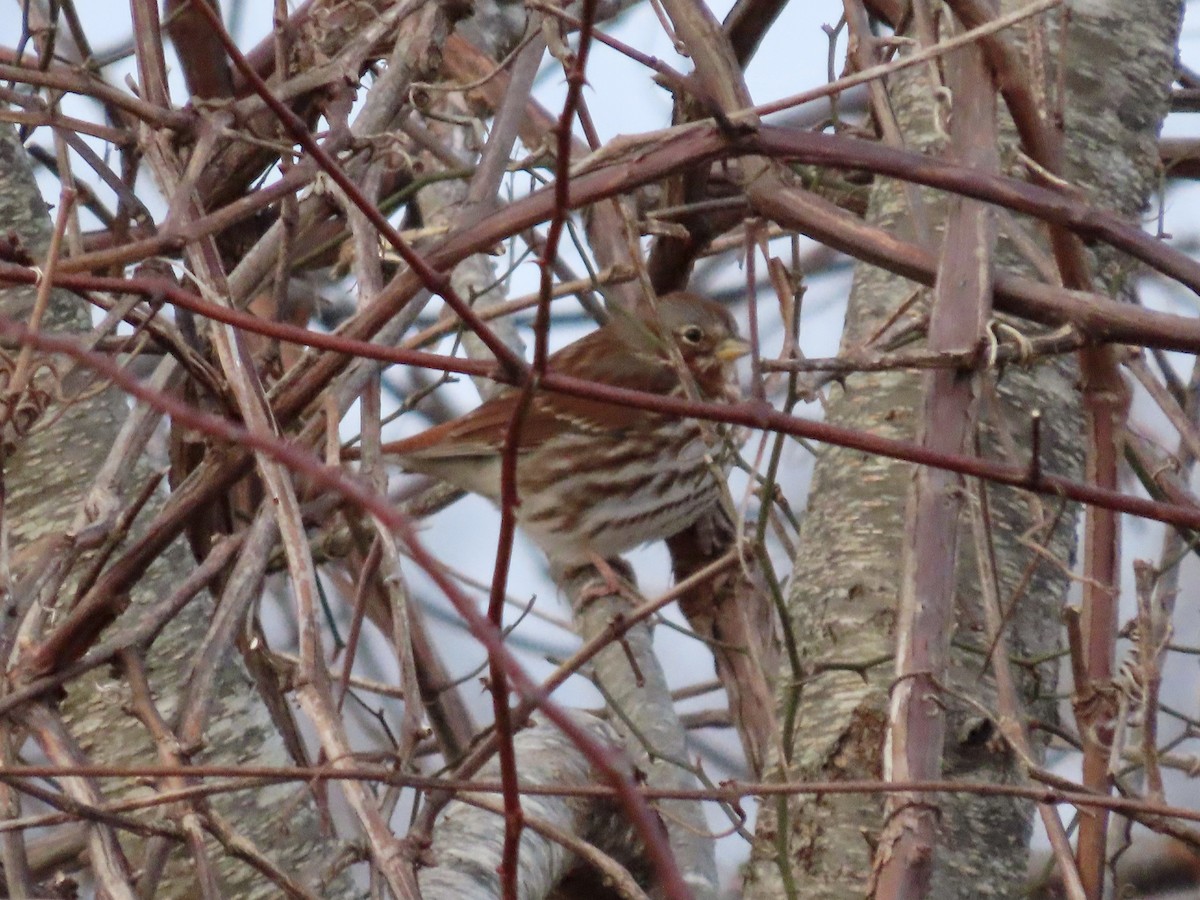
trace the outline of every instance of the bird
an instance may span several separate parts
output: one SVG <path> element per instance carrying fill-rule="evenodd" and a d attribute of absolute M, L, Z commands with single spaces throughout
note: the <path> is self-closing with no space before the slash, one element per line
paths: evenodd
<path fill-rule="evenodd" d="M 706 430 L 695 420 L 539 389 L 527 404 L 519 433 L 516 455 L 516 523 L 551 560 L 567 572 L 592 564 L 609 580 L 605 562 L 639 546 L 674 536 L 698 521 L 718 503 L 723 489 L 711 460 L 719 453 L 706 441 Z M 616 310 L 608 323 L 547 357 L 548 371 L 618 387 L 679 398 L 693 390 L 700 400 L 715 401 L 736 397 L 735 361 L 750 352 L 726 306 L 693 292 L 679 291 L 662 295 L 654 306 L 631 312 Z M 429 475 L 500 504 L 503 449 L 513 415 L 522 401 L 520 388 L 506 387 L 467 414 L 381 447 L 384 455 L 407 471 Z M 672 359 L 672 347 L 677 349 L 693 386 L 689 389 Z"/>

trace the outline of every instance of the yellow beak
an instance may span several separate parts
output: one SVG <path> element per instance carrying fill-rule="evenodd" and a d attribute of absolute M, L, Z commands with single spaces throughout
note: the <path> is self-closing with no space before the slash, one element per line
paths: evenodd
<path fill-rule="evenodd" d="M 750 345 L 745 341 L 735 337 L 730 337 L 725 339 L 715 348 L 714 355 L 722 362 L 731 362 L 740 358 L 748 354 L 751 349 Z"/>

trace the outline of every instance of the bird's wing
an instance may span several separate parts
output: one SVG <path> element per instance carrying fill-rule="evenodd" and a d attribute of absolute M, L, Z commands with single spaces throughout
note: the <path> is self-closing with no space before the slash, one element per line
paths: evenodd
<path fill-rule="evenodd" d="M 515 407 L 517 396 L 515 392 L 507 390 L 498 394 L 474 410 L 460 417 L 430 428 L 414 436 L 385 444 L 382 449 L 385 454 L 403 456 L 414 459 L 463 459 L 473 457 L 486 457 L 494 455 L 502 445 Z"/>
<path fill-rule="evenodd" d="M 502 391 L 468 414 L 429 429 L 415 436 L 385 445 L 383 452 L 416 460 L 450 460 L 492 456 L 502 447 L 521 396 L 520 389 L 510 388 Z M 636 429 L 658 418 L 654 413 L 597 400 L 539 390 L 526 408 L 520 432 L 519 452 L 530 452 L 564 430 L 578 434 L 613 435 Z M 549 370 L 608 385 L 665 394 L 679 387 L 678 378 L 666 360 L 643 357 L 622 357 L 620 364 L 614 364 L 612 356 L 596 352 L 599 330 L 564 348 L 549 358 Z"/>

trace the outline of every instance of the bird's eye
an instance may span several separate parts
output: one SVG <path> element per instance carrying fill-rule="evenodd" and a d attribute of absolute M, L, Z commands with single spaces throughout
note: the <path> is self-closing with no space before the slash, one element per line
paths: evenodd
<path fill-rule="evenodd" d="M 704 333 L 703 329 L 695 325 L 686 327 L 681 333 L 681 336 L 684 341 L 690 344 L 698 344 L 703 339 Z"/>

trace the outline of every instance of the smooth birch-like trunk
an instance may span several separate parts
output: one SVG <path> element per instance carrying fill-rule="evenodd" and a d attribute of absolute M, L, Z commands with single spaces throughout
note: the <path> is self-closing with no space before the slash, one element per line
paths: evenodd
<path fill-rule="evenodd" d="M 64 534 L 72 525 L 131 408 L 121 391 L 88 384 L 85 398 L 47 411 L 41 426 L 5 462 L 5 525 L 14 553 L 43 536 Z M 351 896 L 349 880 L 342 876 L 326 884 L 327 868 L 345 847 L 322 830 L 307 785 L 284 783 L 214 796 L 211 805 L 234 829 L 282 869 L 325 897 Z M 131 714 L 129 685 L 118 669 L 103 667 L 71 682 L 60 707 L 74 740 L 94 765 L 156 765 L 163 761 L 143 725 Z M 292 763 L 253 682 L 233 655 L 219 669 L 204 747 L 192 757 L 195 763 L 285 765 Z M 189 684 L 186 674 L 213 618 L 213 600 L 203 592 L 170 622 L 144 658 L 153 698 L 168 723 Z M 50 241 L 51 223 L 25 152 L 11 127 L 0 128 L 0 218 L 34 258 L 43 259 Z M 135 588 L 130 608 L 108 633 L 120 628 L 152 602 L 169 595 L 195 567 L 186 546 L 179 540 L 148 569 Z M 208 846 L 225 897 L 277 897 L 280 890 L 263 875 L 210 840 Z M 42 328 L 49 331 L 85 333 L 91 328 L 90 309 L 81 298 L 55 290 Z M 154 895 L 158 897 L 194 897 L 198 876 L 184 844 L 169 848 L 166 872 Z M 0 314 L 23 321 L 33 303 L 34 289 L 11 288 L 0 291 Z M 112 500 L 118 510 L 127 506 L 152 472 L 149 465 L 138 465 Z M 111 798 L 147 793 L 139 779 L 104 779 L 102 787 Z M 122 834 L 122 844 L 132 866 L 143 866 L 147 842 Z M 139 521 L 150 520 L 161 503 L 152 498 Z M 157 808 L 141 814 L 152 820 L 164 814 Z M 77 570 L 86 570 L 87 556 Z"/>
<path fill-rule="evenodd" d="M 828 446 L 817 461 L 788 599 L 789 623 L 807 665 L 827 662 L 868 665 L 863 671 L 825 670 L 796 687 L 784 672 L 780 680 L 781 721 L 795 724 L 783 737 L 784 757 L 776 760 L 776 773 L 800 781 L 880 779 L 893 665 L 895 627 L 911 465 Z M 1066 175 L 1096 202 L 1136 217 L 1155 188 L 1156 142 L 1173 73 L 1180 4 L 1073 3 L 1061 46 L 1055 14 L 1040 18 L 1044 54 L 1028 39 L 1032 25 L 1017 31 L 1033 84 L 1046 92 L 1052 117 L 1058 83 L 1064 87 Z M 763 804 L 745 896 L 751 900 L 780 897 L 861 898 L 871 876 L 875 841 L 883 822 L 884 798 L 872 795 L 809 796 Z M 986 490 L 1001 601 L 1020 594 L 1008 633 L 1015 657 L 1039 659 L 1060 645 L 1060 617 L 1069 585 L 1065 570 L 1074 560 L 1077 509 L 994 485 Z M 975 796 L 936 797 L 941 817 L 930 897 L 1022 896 L 1032 803 Z M 995 710 L 994 689 L 984 661 L 987 645 L 968 531 L 960 551 L 957 623 L 949 665 L 943 771 L 947 777 L 997 783 L 1021 778 L 1016 764 L 994 737 L 995 725 L 957 691 Z M 980 412 L 985 451 L 1023 463 L 1028 455 L 1031 410 L 1041 410 L 1042 471 L 1080 478 L 1085 451 L 1075 366 L 1041 363 L 1033 368 L 1004 370 L 994 391 L 984 387 Z M 893 438 L 913 439 L 921 406 L 921 377 L 897 372 L 856 375 L 832 390 L 826 414 L 830 422 Z M 842 347 L 863 343 L 918 289 L 911 283 L 864 264 L 855 272 Z M 888 84 L 907 146 L 937 154 L 943 141 L 926 71 Z M 870 219 L 906 237 L 941 245 L 945 204 L 929 191 L 920 194 L 933 234 L 921 235 L 909 213 L 913 191 L 880 179 L 873 192 Z M 1039 714 L 1052 716 L 1056 663 L 1022 671 L 1023 700 Z M 1003 269 L 1023 266 L 1011 237 L 1018 226 L 1044 247 L 1044 228 L 1001 216 L 997 259 Z M 1106 254 L 1092 260 L 1099 284 L 1117 299 L 1127 287 L 1128 268 Z M 1020 173 L 1011 145 L 1000 156 L 1009 173 Z M 1023 539 L 1027 534 L 1043 548 L 1037 553 Z"/>

